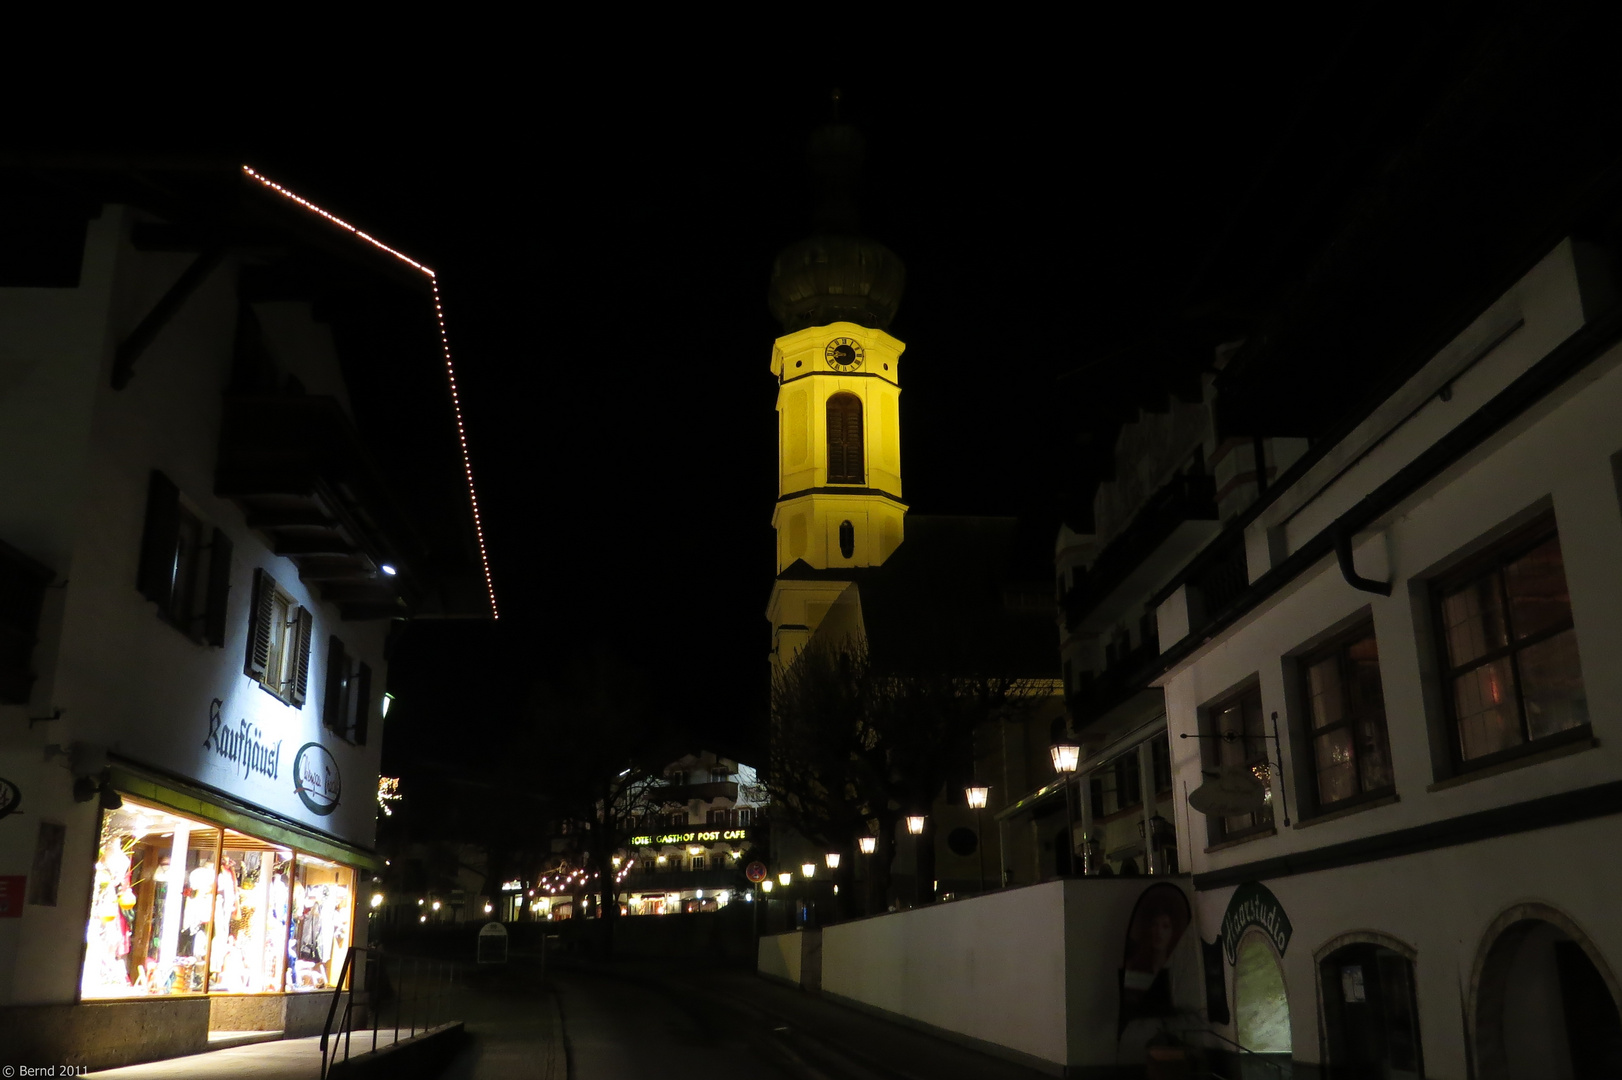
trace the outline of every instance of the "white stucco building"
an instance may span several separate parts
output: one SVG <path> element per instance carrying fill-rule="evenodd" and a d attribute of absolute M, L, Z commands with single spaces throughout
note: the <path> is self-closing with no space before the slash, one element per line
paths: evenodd
<path fill-rule="evenodd" d="M 1293 1057 L 1299 1074 L 1320 1065 L 1386 1069 L 1384 1076 L 1606 1076 L 1622 1043 L 1617 871 L 1608 855 L 1622 839 L 1621 682 L 1609 657 L 1622 647 L 1622 508 L 1617 497 L 1622 445 L 1622 337 L 1614 269 L 1604 251 L 1566 239 L 1351 427 L 1313 447 L 1257 511 L 1215 540 L 1243 551 L 1249 586 L 1215 611 L 1202 602 L 1197 565 L 1163 592 L 1158 612 L 1165 698 L 1178 788 L 1224 783 L 1242 793 L 1210 817 L 1191 810 L 1179 860 L 1192 869 L 1197 926 L 1223 946 L 1225 1000 L 1207 992 L 1218 1030 L 1248 1049 Z M 1257 776 L 1254 805 L 1244 806 L 1245 772 Z"/>
<path fill-rule="evenodd" d="M 38 170 L 19 181 L 38 196 L 0 277 L 0 800 L 0 906 L 0 1041 L 14 1060 L 107 1066 L 201 1050 L 230 1038 L 312 1034 L 324 1012 L 348 947 L 364 943 L 372 872 L 389 636 L 398 620 L 418 615 L 489 614 L 467 491 L 424 482 L 403 492 L 386 444 L 351 404 L 357 357 L 378 327 L 415 327 L 418 349 L 397 354 L 396 378 L 438 398 L 440 425 L 415 431 L 459 470 L 430 277 L 235 166 L 167 170 L 150 165 Z M 393 419 L 407 429 L 417 420 L 404 405 Z"/>

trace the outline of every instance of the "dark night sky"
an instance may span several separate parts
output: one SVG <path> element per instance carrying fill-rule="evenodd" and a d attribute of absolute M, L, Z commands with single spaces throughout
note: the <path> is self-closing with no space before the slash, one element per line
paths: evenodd
<path fill-rule="evenodd" d="M 867 43 L 860 48 L 735 48 L 698 64 L 687 49 L 654 64 L 583 54 L 555 63 L 520 49 L 462 58 L 456 76 L 411 77 L 411 65 L 274 81 L 234 99 L 227 124 L 207 95 L 176 95 L 161 124 L 137 101 L 112 118 L 157 143 L 225 150 L 435 268 L 440 274 L 502 619 L 498 625 L 421 626 L 411 631 L 390 679 L 403 704 L 392 753 L 443 725 L 494 735 L 516 710 L 526 684 L 600 649 L 640 659 L 673 725 L 728 740 L 759 738 L 769 636 L 763 613 L 772 578 L 775 429 L 766 289 L 773 252 L 808 232 L 810 203 L 800 164 L 805 134 L 828 116 L 828 89 L 842 88 L 842 116 L 868 136 L 861 224 L 905 259 L 910 281 L 892 332 L 908 344 L 901 371 L 905 496 L 915 513 L 1021 513 L 1054 527 L 1075 479 L 1065 460 L 1074 429 L 1053 391 L 1059 373 L 1106 360 L 1112 347 L 1174 304 L 1324 72 L 1358 79 L 1377 54 L 1346 59 L 1350 30 L 1374 17 L 1236 23 L 1228 12 L 1165 23 L 1159 10 L 1092 24 L 1049 44 L 1041 27 L 1024 28 L 1022 50 Z M 380 394 L 444 387 L 438 371 L 407 371 Z M 692 470 L 696 432 L 721 469 Z"/>

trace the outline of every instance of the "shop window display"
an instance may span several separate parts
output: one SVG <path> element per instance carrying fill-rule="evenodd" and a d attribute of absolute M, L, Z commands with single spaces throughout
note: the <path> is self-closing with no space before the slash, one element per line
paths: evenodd
<path fill-rule="evenodd" d="M 281 987 L 284 967 L 283 944 L 287 935 L 293 851 L 229 830 L 225 834 L 216 903 L 216 930 L 210 966 L 212 990 L 238 993 L 274 991 Z"/>
<path fill-rule="evenodd" d="M 127 801 L 123 807 L 104 816 L 94 881 L 81 990 L 84 997 L 202 992 L 205 987 L 219 843 L 219 829 Z"/>
<path fill-rule="evenodd" d="M 308 855 L 300 855 L 297 861 L 291 907 L 292 921 L 287 943 L 288 960 L 286 989 L 300 991 L 326 989 L 339 974 L 344 954 L 350 943 L 350 929 L 353 907 L 353 873 L 349 868 Z"/>
<path fill-rule="evenodd" d="M 84 999 L 210 992 L 243 993 L 322 989 L 337 975 L 350 942 L 353 870 L 244 834 L 186 818 L 124 797 L 123 806 L 103 814 L 80 991 Z"/>

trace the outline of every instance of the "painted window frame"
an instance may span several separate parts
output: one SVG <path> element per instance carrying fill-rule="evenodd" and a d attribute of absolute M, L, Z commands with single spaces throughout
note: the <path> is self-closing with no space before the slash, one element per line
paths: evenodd
<path fill-rule="evenodd" d="M 198 644 L 222 648 L 225 642 L 233 544 L 222 530 L 210 524 L 202 511 L 185 498 L 176 484 L 163 472 L 154 468 L 149 475 L 145 514 L 142 528 L 136 587 L 143 596 L 156 604 L 158 617 Z"/>
<path fill-rule="evenodd" d="M 304 607 L 265 570 L 256 567 L 254 578 L 253 599 L 250 607 L 244 673 L 272 696 L 294 708 L 302 708 L 307 699 L 309 662 L 313 632 L 313 614 Z"/>
<path fill-rule="evenodd" d="M 1590 720 L 1533 738 L 1528 721 L 1521 657 L 1530 650 L 1568 634 L 1586 717 L 1586 686 L 1582 680 L 1580 650 L 1570 603 L 1570 591 L 1556 519 L 1550 510 L 1428 582 L 1428 601 L 1449 765 L 1452 775 L 1461 776 L 1564 745 L 1593 738 Z M 1466 757 L 1458 713 L 1457 685 L 1460 679 L 1506 659 L 1514 682 L 1513 707 L 1522 741 L 1503 749 Z M 1507 582 L 1509 568 L 1552 541 L 1560 555 L 1560 574 L 1565 588 L 1564 615 L 1517 639 L 1514 608 Z M 1453 663 L 1445 602 L 1472 586 L 1497 576 L 1496 596 L 1506 644 L 1489 648 L 1459 664 Z"/>
<path fill-rule="evenodd" d="M 1262 780 L 1269 790 L 1273 790 L 1271 755 L 1267 752 L 1266 713 L 1263 705 L 1259 678 L 1252 679 L 1216 699 L 1200 710 L 1202 762 L 1206 767 L 1219 767 L 1223 764 L 1268 764 L 1268 776 Z M 1249 825 L 1236 827 L 1228 826 L 1229 816 L 1208 816 L 1206 820 L 1210 846 L 1216 846 L 1275 835 L 1277 831 L 1273 809 L 1270 801 L 1263 810 L 1244 815 L 1253 819 Z M 1241 733 L 1240 738 L 1231 742 L 1218 737 L 1224 729 L 1221 723 L 1223 714 L 1238 705 L 1243 720 L 1245 700 L 1254 697 L 1260 734 Z M 1259 745 L 1259 750 L 1244 754 L 1234 761 L 1226 760 L 1233 755 L 1226 748 L 1239 744 L 1243 751 L 1251 740 Z"/>
<path fill-rule="evenodd" d="M 1396 795 L 1395 771 L 1391 758 L 1388 715 L 1384 699 L 1384 685 L 1378 653 L 1378 639 L 1372 617 L 1366 617 L 1294 658 L 1299 708 L 1291 711 L 1297 719 L 1294 746 L 1304 757 L 1297 789 L 1302 792 L 1307 818 L 1338 811 Z M 1353 731 L 1352 762 L 1357 792 L 1335 800 L 1325 800 L 1316 748 L 1317 740 L 1341 730 Z M 1379 682 L 1379 703 L 1354 713 L 1351 700 L 1350 650 L 1364 640 L 1374 641 L 1376 674 Z M 1313 669 L 1329 660 L 1336 660 L 1342 711 L 1339 720 L 1320 726 L 1315 721 L 1311 680 Z M 1355 739 L 1358 722 L 1375 716 L 1389 776 L 1387 783 L 1364 787 L 1365 760 L 1368 756 Z"/>

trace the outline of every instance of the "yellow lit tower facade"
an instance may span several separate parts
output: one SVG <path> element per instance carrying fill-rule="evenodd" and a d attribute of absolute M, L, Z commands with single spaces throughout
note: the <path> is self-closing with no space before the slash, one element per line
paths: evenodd
<path fill-rule="evenodd" d="M 902 544 L 906 507 L 902 500 L 899 413 L 901 342 L 887 332 L 900 301 L 906 273 L 898 256 L 856 230 L 853 193 L 862 153 L 861 137 L 851 127 L 835 124 L 821 128 L 811 137 L 809 163 L 819 194 L 814 235 L 782 250 L 773 266 L 770 307 L 784 330 L 772 349 L 771 370 L 778 384 L 778 493 L 772 522 L 776 533 L 777 575 L 767 612 L 773 628 L 773 658 L 785 664 L 818 632 L 862 633 L 856 570 L 879 565 Z"/>

